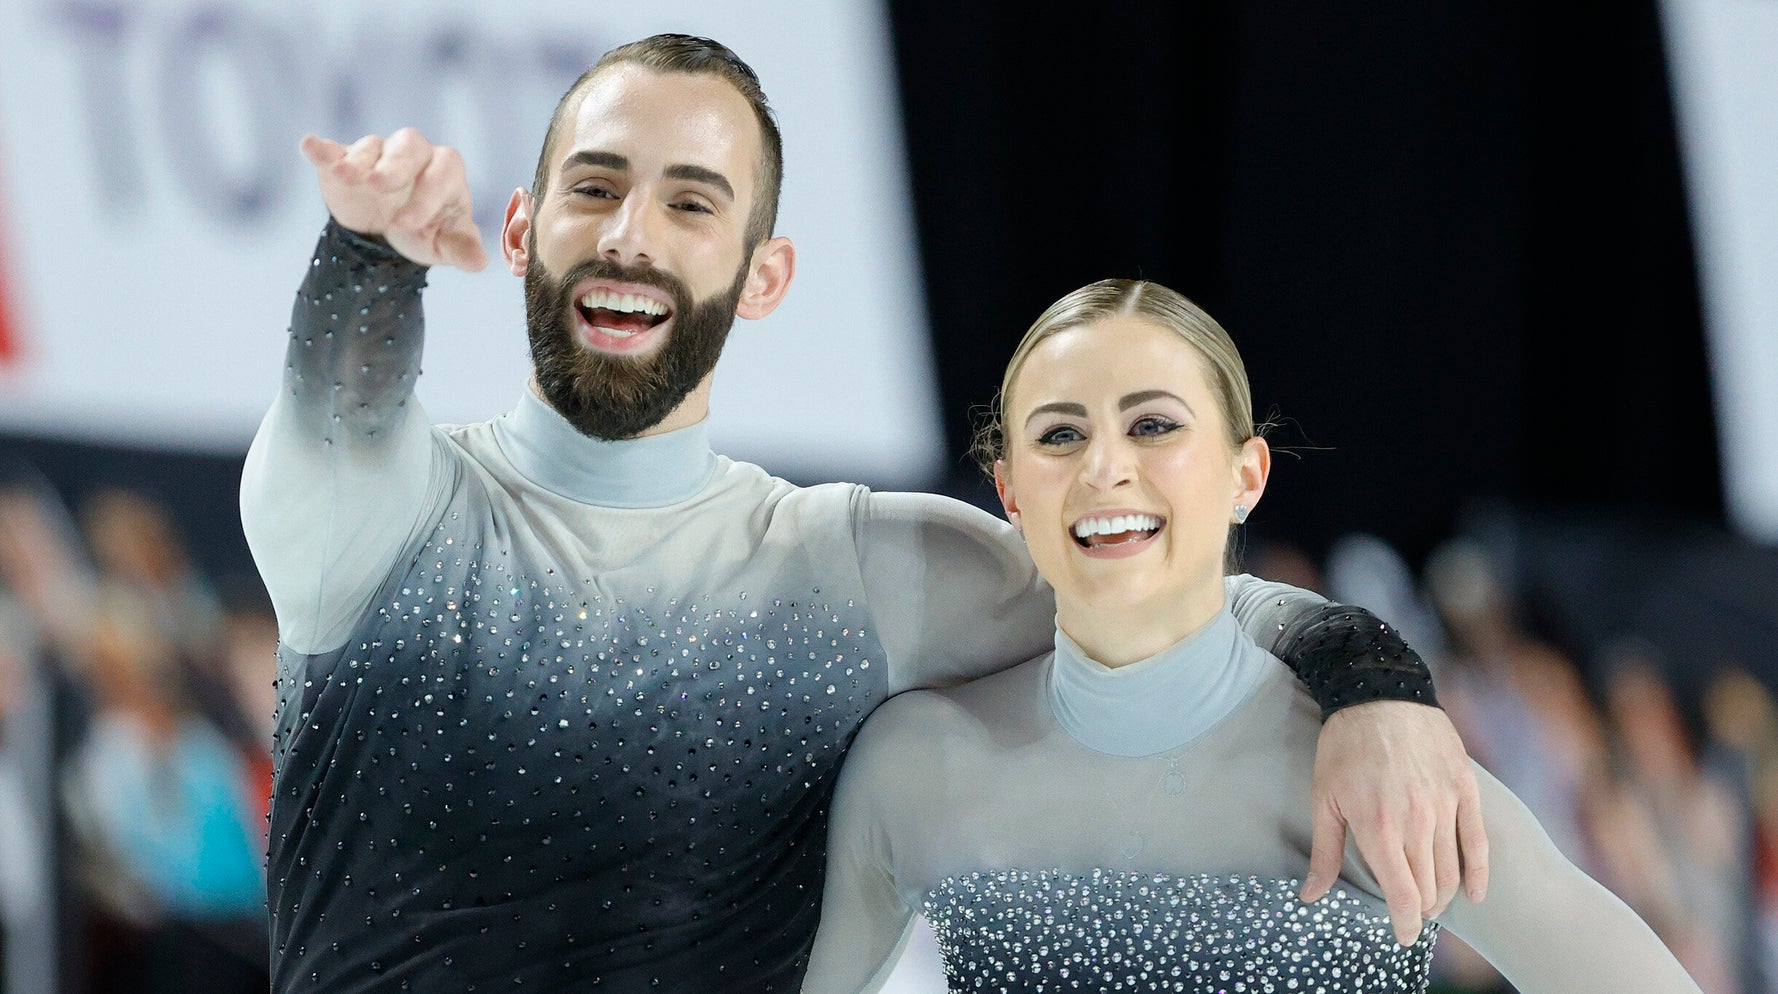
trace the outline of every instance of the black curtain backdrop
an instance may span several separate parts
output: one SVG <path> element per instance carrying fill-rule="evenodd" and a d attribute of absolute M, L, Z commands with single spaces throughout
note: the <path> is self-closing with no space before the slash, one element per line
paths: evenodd
<path fill-rule="evenodd" d="M 1106 275 L 1150 277 L 1192 296 L 1230 329 L 1248 362 L 1259 414 L 1277 416 L 1275 476 L 1249 531 L 1259 543 L 1287 543 L 1318 559 L 1336 536 L 1358 529 L 1384 537 L 1416 563 L 1454 528 L 1469 500 L 1493 497 L 1532 509 L 1607 508 L 1720 525 L 1723 505 L 1695 272 L 1657 12 L 1652 2 L 1535 4 L 1386 2 L 1335 7 L 1255 2 L 1109 5 L 1052 18 L 932 0 L 898 0 L 892 7 L 918 219 L 949 445 L 958 458 L 949 489 L 985 505 L 993 498 L 965 461 L 971 410 L 989 402 L 1017 337 L 1051 299 Z"/>

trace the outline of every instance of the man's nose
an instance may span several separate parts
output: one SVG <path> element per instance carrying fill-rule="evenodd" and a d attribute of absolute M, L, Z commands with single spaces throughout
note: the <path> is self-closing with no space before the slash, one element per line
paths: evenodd
<path fill-rule="evenodd" d="M 609 216 L 598 246 L 599 253 L 609 261 L 625 267 L 653 265 L 653 254 L 656 250 L 652 234 L 653 220 L 650 199 L 632 190 Z"/>

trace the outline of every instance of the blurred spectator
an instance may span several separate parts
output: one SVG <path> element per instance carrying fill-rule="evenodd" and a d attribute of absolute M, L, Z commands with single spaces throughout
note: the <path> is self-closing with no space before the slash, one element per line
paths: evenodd
<path fill-rule="evenodd" d="M 238 577 L 228 584 L 219 657 L 227 696 L 234 716 L 221 727 L 235 742 L 246 768 L 246 789 L 253 806 L 262 847 L 267 824 L 273 773 L 271 747 L 278 696 L 275 682 L 278 629 L 275 615 L 258 577 Z"/>
<path fill-rule="evenodd" d="M 29 772 L 24 785 L 44 842 L 40 856 L 50 919 L 37 921 L 34 933 L 19 936 L 18 954 L 8 961 L 6 971 L 52 979 L 54 989 L 76 993 L 87 991 L 84 909 L 78 889 L 71 884 L 72 860 L 56 786 L 61 762 L 84 734 L 89 700 L 86 690 L 91 648 L 92 574 L 71 519 L 48 483 L 28 467 L 7 464 L 0 480 L 0 591 L 17 609 L 8 637 L 11 650 L 27 679 L 14 685 L 30 688 L 10 703 L 6 733 L 16 769 Z M 34 957 L 36 964 L 22 963 L 19 956 Z"/>
<path fill-rule="evenodd" d="M 10 486 L 0 490 L 0 580 L 21 605 L 34 633 L 42 671 L 65 688 L 54 753 L 59 759 L 60 799 L 73 830 L 66 872 L 85 899 L 67 904 L 77 926 L 70 933 L 86 976 L 64 978 L 67 991 L 263 991 L 268 981 L 263 872 L 264 802 L 269 775 L 269 731 L 241 703 L 218 599 L 193 565 L 164 508 L 141 494 L 119 489 L 103 491 L 83 506 L 80 532 L 45 488 Z M 220 721 L 233 722 L 233 737 L 220 732 Z"/>
<path fill-rule="evenodd" d="M 95 494 L 83 504 L 81 524 L 99 574 L 99 597 L 125 596 L 147 611 L 161 638 L 190 659 L 199 659 L 210 647 L 221 620 L 221 608 L 209 582 L 196 571 L 164 507 L 141 493 L 115 487 Z"/>
<path fill-rule="evenodd" d="M 79 670 L 87 659 L 94 594 L 92 568 L 79 548 L 79 538 L 56 498 L 38 486 L 14 482 L 0 488 L 0 581 L 18 602 L 35 631 L 37 645 L 67 667 Z"/>
<path fill-rule="evenodd" d="M 1752 992 L 1778 990 L 1778 890 L 1778 705 L 1769 689 L 1748 670 L 1733 664 L 1720 667 L 1707 686 L 1702 707 L 1706 739 L 1703 765 L 1732 789 L 1737 809 L 1742 814 L 1744 835 L 1738 846 L 1750 862 L 1737 876 L 1742 893 L 1738 902 L 1744 910 L 1740 972 L 1744 978 L 1743 989 Z"/>
<path fill-rule="evenodd" d="M 1583 869 L 1594 873 L 1598 860 L 1589 818 L 1590 794 L 1603 772 L 1606 756 L 1602 723 L 1575 665 L 1565 656 L 1521 627 L 1516 601 L 1492 556 L 1478 543 L 1457 538 L 1435 550 L 1426 567 L 1427 597 L 1444 637 L 1433 665 L 1439 697 L 1474 758 L 1524 800 L 1562 852 Z M 1449 990 L 1510 991 L 1504 980 L 1474 952 L 1453 937 L 1445 937 L 1434 967 Z"/>
<path fill-rule="evenodd" d="M 82 517 L 98 569 L 91 676 L 96 706 L 89 734 L 68 765 L 67 802 L 82 839 L 88 891 L 118 927 L 117 984 L 144 991 L 264 990 L 266 950 L 263 867 L 263 794 L 244 748 L 221 731 L 217 719 L 240 719 L 226 663 L 219 605 L 206 582 L 196 574 L 164 510 L 140 494 L 110 490 L 89 502 Z M 105 990 L 110 977 L 100 972 L 97 987 Z"/>
<path fill-rule="evenodd" d="M 1437 550 L 1427 565 L 1429 594 L 1448 638 L 1448 653 L 1439 672 L 1438 694 L 1474 757 L 1526 803 L 1565 855 L 1589 872 L 1597 866 L 1595 843 L 1587 828 L 1588 792 L 1603 771 L 1605 749 L 1601 723 L 1574 662 L 1521 627 L 1514 598 L 1489 554 L 1477 543 L 1456 539 Z"/>
<path fill-rule="evenodd" d="M 1412 570 L 1396 549 L 1377 536 L 1353 532 L 1337 540 L 1329 551 L 1325 570 L 1328 586 L 1325 592 L 1330 599 L 1343 603 L 1363 605 L 1395 627 L 1406 641 L 1432 666 L 1439 666 L 1445 659 L 1444 636 L 1434 611 L 1420 591 Z M 1435 669 L 1435 687 L 1439 675 Z"/>
<path fill-rule="evenodd" d="M 1733 789 L 1719 775 L 1703 770 L 1681 710 L 1650 648 L 1628 639 L 1605 650 L 1598 671 L 1611 732 L 1613 761 L 1598 819 L 1602 861 L 1598 878 L 1640 913 L 1666 941 L 1706 994 L 1739 994 L 1744 925 L 1751 915 L 1744 882 L 1747 865 L 1745 814 L 1736 806 Z"/>
<path fill-rule="evenodd" d="M 1300 547 L 1292 543 L 1264 540 L 1258 540 L 1239 551 L 1240 561 L 1237 568 L 1241 571 L 1265 579 L 1285 583 L 1308 590 L 1319 591 L 1324 590 L 1324 580 L 1312 557 Z"/>
<path fill-rule="evenodd" d="M 0 597 L 0 990 L 54 990 L 56 924 L 53 913 L 51 793 L 48 788 L 52 766 L 46 741 L 48 705 L 34 671 L 34 639 L 24 613 L 5 597 Z"/>

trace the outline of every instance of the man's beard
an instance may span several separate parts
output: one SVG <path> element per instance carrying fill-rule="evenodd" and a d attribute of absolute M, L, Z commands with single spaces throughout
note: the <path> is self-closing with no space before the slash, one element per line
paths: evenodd
<path fill-rule="evenodd" d="M 524 279 L 529 340 L 536 381 L 546 401 L 581 433 L 608 441 L 633 438 L 662 422 L 711 371 L 720 356 L 748 275 L 746 257 L 730 289 L 707 300 L 694 302 L 686 285 L 673 275 L 647 267 L 625 268 L 600 258 L 580 263 L 558 281 L 538 260 L 534 250 Z M 656 353 L 648 356 L 609 355 L 589 348 L 579 343 L 572 289 L 590 277 L 663 288 L 673 296 L 673 328 Z"/>

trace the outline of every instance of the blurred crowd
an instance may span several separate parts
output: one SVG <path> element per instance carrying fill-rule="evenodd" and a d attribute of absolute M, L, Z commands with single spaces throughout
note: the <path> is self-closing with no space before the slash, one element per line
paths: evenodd
<path fill-rule="evenodd" d="M 276 625 L 256 577 L 240 577 L 219 585 L 195 567 L 166 507 L 142 493 L 119 489 L 92 493 L 70 507 L 45 484 L 26 477 L 0 482 L 0 927 L 4 928 L 6 991 L 122 992 L 262 992 L 268 988 L 264 873 Z"/>
<path fill-rule="evenodd" d="M 1322 565 L 1286 547 L 1263 550 L 1246 564 L 1249 571 L 1322 591 L 1334 599 L 1362 604 L 1397 625 L 1432 668 L 1438 695 L 1474 758 L 1521 798 L 1567 857 L 1631 906 L 1662 937 L 1707 994 L 1755 994 L 1778 990 L 1778 708 L 1768 682 L 1741 665 L 1714 665 L 1697 700 L 1681 699 L 1673 675 L 1703 660 L 1667 660 L 1650 642 L 1628 631 L 1578 659 L 1527 623 L 1528 613 L 1494 550 L 1477 537 L 1454 537 L 1433 552 L 1417 575 L 1394 549 L 1374 536 L 1352 535 L 1336 542 Z M 1448 934 L 1439 938 L 1434 987 L 1443 994 L 1509 992 L 1513 989 L 1460 939 Z"/>
<path fill-rule="evenodd" d="M 263 991 L 267 987 L 264 864 L 276 625 L 256 576 L 210 578 L 196 567 L 166 507 L 142 492 L 112 488 L 66 502 L 41 480 L 0 479 L 0 932 L 5 991 Z M 1708 994 L 1751 994 L 1778 989 L 1778 707 L 1765 680 L 1735 665 L 1717 667 L 1699 700 L 1682 700 L 1669 679 L 1673 662 L 1630 635 L 1578 660 L 1532 630 L 1510 580 L 1483 542 L 1457 537 L 1438 549 L 1417 572 L 1380 539 L 1352 535 L 1318 565 L 1282 546 L 1250 550 L 1246 569 L 1369 607 L 1396 624 L 1432 666 L 1441 699 L 1475 757 L 1525 802 L 1565 853 L 1639 912 L 1672 947 Z M 1444 993 L 1511 990 L 1454 936 L 1445 936 L 1434 963 Z"/>

